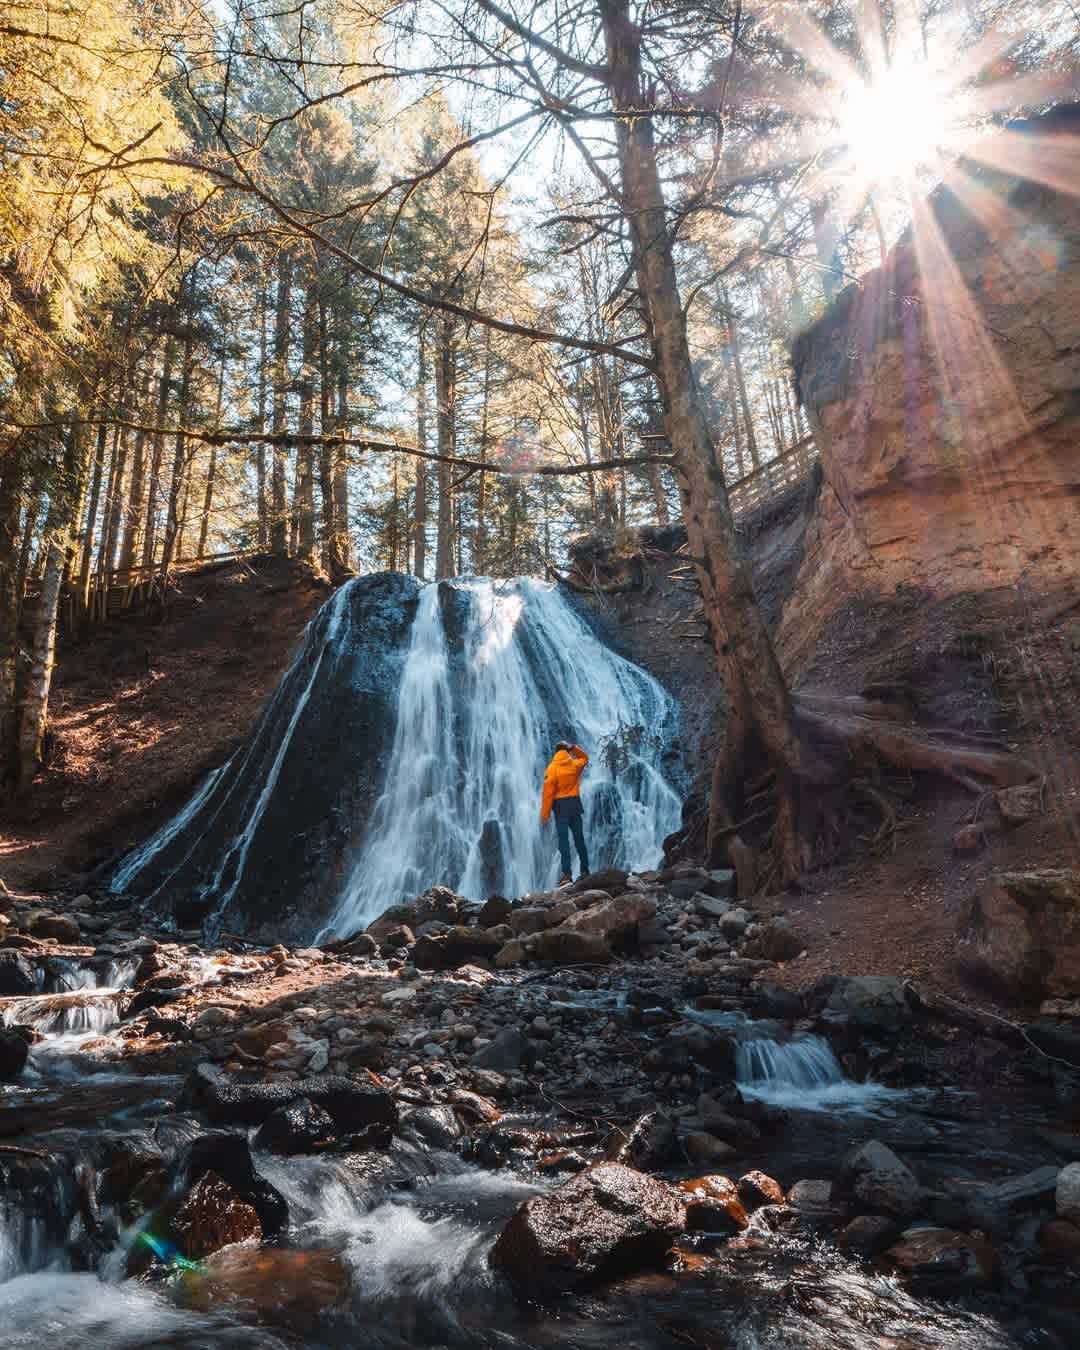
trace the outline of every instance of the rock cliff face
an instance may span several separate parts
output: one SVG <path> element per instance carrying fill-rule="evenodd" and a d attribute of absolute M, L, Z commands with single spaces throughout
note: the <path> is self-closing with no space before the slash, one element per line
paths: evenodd
<path fill-rule="evenodd" d="M 1080 464 L 1080 207 L 1076 199 L 1031 180 L 968 164 L 956 176 L 956 192 L 942 187 L 917 208 L 915 220 L 880 270 L 845 291 L 821 321 L 798 337 L 793 352 L 799 391 L 815 433 L 826 482 L 806 534 L 802 568 L 780 625 L 780 646 L 786 664 L 797 667 L 831 615 L 854 592 L 886 596 L 911 585 L 943 597 L 1035 582 L 1044 591 L 1075 575 L 1080 559 L 1080 532 L 1075 529 Z M 1010 140 L 1017 163 L 1030 163 L 1035 177 L 1076 152 L 1080 108 L 1064 108 L 1017 131 L 995 133 Z"/>

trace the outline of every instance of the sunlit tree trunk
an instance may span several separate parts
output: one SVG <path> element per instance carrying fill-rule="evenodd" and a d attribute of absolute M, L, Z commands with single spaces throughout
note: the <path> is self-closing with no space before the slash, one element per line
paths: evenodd
<path fill-rule="evenodd" d="M 288 361 L 292 275 L 292 261 L 289 254 L 283 252 L 279 262 L 274 335 L 272 385 L 272 432 L 275 438 L 282 436 L 286 429 L 288 381 Z M 275 439 L 272 448 L 271 487 L 271 505 L 269 533 L 271 551 L 282 556 L 287 554 L 289 525 L 286 500 L 285 447 L 279 439 Z"/>
<path fill-rule="evenodd" d="M 314 450 L 314 399 L 315 365 L 318 341 L 318 302 L 316 286 L 313 281 L 308 284 L 305 295 L 302 340 L 302 362 L 299 393 L 299 430 L 301 437 L 309 437 L 306 442 L 302 438 L 297 447 L 296 509 L 297 531 L 297 556 L 313 564 L 315 555 Z"/>
<path fill-rule="evenodd" d="M 153 564 L 156 542 L 156 517 L 161 463 L 164 447 L 164 433 L 159 430 L 153 434 L 153 447 L 146 494 L 145 521 L 143 533 L 142 562 L 144 568 L 149 568 Z M 164 426 L 169 402 L 172 374 L 172 367 L 175 357 L 175 339 L 171 334 L 167 337 L 159 381 L 158 394 L 156 405 L 156 425 L 160 428 Z"/>
<path fill-rule="evenodd" d="M 118 565 L 122 573 L 127 573 L 134 565 L 144 511 L 146 433 L 141 427 L 135 432 L 130 481 L 123 516 L 122 540 Z M 144 423 L 150 414 L 147 406 L 152 380 L 154 364 L 153 353 L 148 353 L 136 404 L 140 423 Z"/>
<path fill-rule="evenodd" d="M 48 707 L 55 656 L 56 633 L 63 578 L 76 517 L 78 490 L 84 467 L 84 429 L 76 418 L 67 437 L 62 470 L 54 480 L 49 509 L 43 531 L 43 546 L 47 550 L 32 643 L 30 670 L 27 678 L 19 727 L 19 761 L 18 780 L 22 789 L 28 788 L 40 763 L 47 722 Z"/>
<path fill-rule="evenodd" d="M 486 574 L 488 567 L 487 559 L 488 555 L 487 503 L 488 476 L 485 470 L 480 469 L 476 507 L 477 515 L 474 536 L 474 568 L 477 573 Z M 486 465 L 489 439 L 489 420 L 492 362 L 491 328 L 485 330 L 485 347 L 481 418 L 478 452 L 480 463 Z"/>
<path fill-rule="evenodd" d="M 780 805 L 774 835 L 785 881 L 799 874 L 807 859 L 800 814 L 800 785 L 807 772 L 806 755 L 796 729 L 792 700 L 755 596 L 748 566 L 742 558 L 727 497 L 722 464 L 713 443 L 695 383 L 655 147 L 652 117 L 620 116 L 617 122 L 617 149 L 624 206 L 638 251 L 651 328 L 653 355 L 668 437 L 685 493 L 685 515 L 691 554 L 694 558 L 728 700 L 729 734 L 734 736 L 729 762 L 740 769 L 751 729 L 756 732 L 777 777 Z M 628 113 L 644 105 L 639 29 L 630 20 L 628 0 L 600 0 L 606 42 L 608 78 L 615 112 Z M 742 784 L 728 775 L 717 783 L 727 804 L 739 794 Z"/>
<path fill-rule="evenodd" d="M 186 475 L 187 439 L 181 430 L 175 434 L 173 461 L 161 562 L 161 574 L 167 576 L 177 553 L 182 517 L 181 503 Z M 193 336 L 191 328 L 191 316 L 189 312 L 184 342 L 177 416 L 177 421 L 182 427 L 189 414 L 189 402 L 193 365 Z"/>
<path fill-rule="evenodd" d="M 257 305 L 257 320 L 259 340 L 255 429 L 261 437 L 266 430 L 267 386 L 267 331 L 268 283 L 264 274 L 260 282 Z M 267 475 L 266 471 L 267 455 L 265 441 L 259 440 L 256 450 L 256 501 L 257 539 L 259 550 L 265 550 L 269 545 L 269 514 L 267 494 Z"/>
<path fill-rule="evenodd" d="M 436 357 L 437 444 L 439 455 L 453 456 L 456 442 L 455 408 L 456 394 L 456 357 L 454 347 L 452 321 L 443 318 L 438 325 L 438 343 Z M 449 463 L 440 462 L 438 468 L 438 487 L 439 493 L 437 523 L 436 558 L 436 579 L 453 576 L 455 568 L 453 493 L 453 469 Z"/>
<path fill-rule="evenodd" d="M 19 538 L 21 505 L 27 468 L 25 438 L 17 434 L 9 443 L 3 459 L 0 477 L 0 791 L 5 796 L 15 785 L 18 775 L 17 744 L 17 704 L 16 697 L 19 647 L 18 617 L 21 605 L 19 577 Z"/>
<path fill-rule="evenodd" d="M 334 467 L 334 500 L 335 522 L 333 557 L 334 575 L 348 574 L 352 569 L 352 543 L 350 523 L 349 470 L 348 448 L 340 438 L 335 442 Z M 343 315 L 339 321 L 337 411 L 337 426 L 341 437 L 348 434 L 350 423 L 349 398 L 349 357 Z"/>
<path fill-rule="evenodd" d="M 760 458 L 751 406 L 749 400 L 742 359 L 742 350 L 734 311 L 725 287 L 722 293 L 729 334 L 729 344 L 734 382 L 742 415 L 745 439 L 750 458 L 752 469 L 760 467 Z"/>
<path fill-rule="evenodd" d="M 92 477 L 84 527 L 82 532 L 81 560 L 78 581 L 78 605 L 85 613 L 89 604 L 94 539 L 104 471 L 104 464 L 108 439 L 108 425 L 102 420 L 97 429 L 92 470 Z"/>
<path fill-rule="evenodd" d="M 413 526 L 413 562 L 415 575 L 422 580 L 426 580 L 426 553 L 428 518 L 427 486 L 428 480 L 428 467 L 424 460 L 418 459 L 416 463 L 416 481 Z M 425 324 L 426 315 L 418 327 L 418 356 L 416 398 L 417 444 L 422 451 L 427 451 L 428 423 L 428 376 Z"/>
<path fill-rule="evenodd" d="M 209 526 L 212 511 L 217 471 L 218 447 L 216 442 L 212 444 L 206 477 L 198 543 L 196 553 L 196 557 L 205 557 L 207 549 Z M 225 379 L 227 360 L 227 351 L 223 348 L 220 362 L 216 397 L 214 425 L 216 429 L 220 428 L 223 405 Z"/>

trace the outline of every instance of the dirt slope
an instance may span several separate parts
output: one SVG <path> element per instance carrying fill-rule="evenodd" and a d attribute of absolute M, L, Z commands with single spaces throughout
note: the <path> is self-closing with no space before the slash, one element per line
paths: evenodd
<path fill-rule="evenodd" d="M 328 595 L 328 587 L 300 564 L 267 557 L 180 576 L 164 610 L 114 618 L 108 625 L 62 639 L 54 688 L 47 771 L 26 808 L 7 811 L 0 829 L 0 879 L 13 890 L 77 885 L 82 875 L 144 836 L 183 801 L 199 777 L 222 760 L 245 734 L 279 678 L 303 628 Z"/>

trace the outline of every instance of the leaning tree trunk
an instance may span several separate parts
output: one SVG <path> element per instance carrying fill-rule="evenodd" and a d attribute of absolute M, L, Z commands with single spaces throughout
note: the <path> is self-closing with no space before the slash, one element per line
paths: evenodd
<path fill-rule="evenodd" d="M 618 120 L 618 152 L 623 202 L 640 260 L 639 265 L 650 322 L 653 353 L 668 438 L 684 491 L 688 537 L 732 714 L 740 724 L 742 745 L 753 730 L 777 776 L 779 807 L 774 837 L 784 880 L 794 879 L 810 859 L 802 828 L 801 789 L 810 774 L 809 759 L 797 731 L 792 700 L 755 596 L 748 567 L 740 555 L 721 464 L 696 389 L 656 154 L 651 117 L 626 116 L 644 105 L 639 29 L 630 21 L 628 0 L 601 0 L 611 97 Z M 729 779 L 725 785 L 728 793 L 738 789 Z"/>

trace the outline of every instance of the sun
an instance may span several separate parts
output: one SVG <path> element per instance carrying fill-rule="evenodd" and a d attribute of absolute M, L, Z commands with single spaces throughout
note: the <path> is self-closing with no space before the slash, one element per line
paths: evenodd
<path fill-rule="evenodd" d="M 847 167 L 866 187 L 909 186 L 923 174 L 935 172 L 944 158 L 956 155 L 964 139 L 967 125 L 965 100 L 961 92 L 923 59 L 898 59 L 868 78 L 855 75 L 839 90 L 833 142 L 845 157 Z"/>

